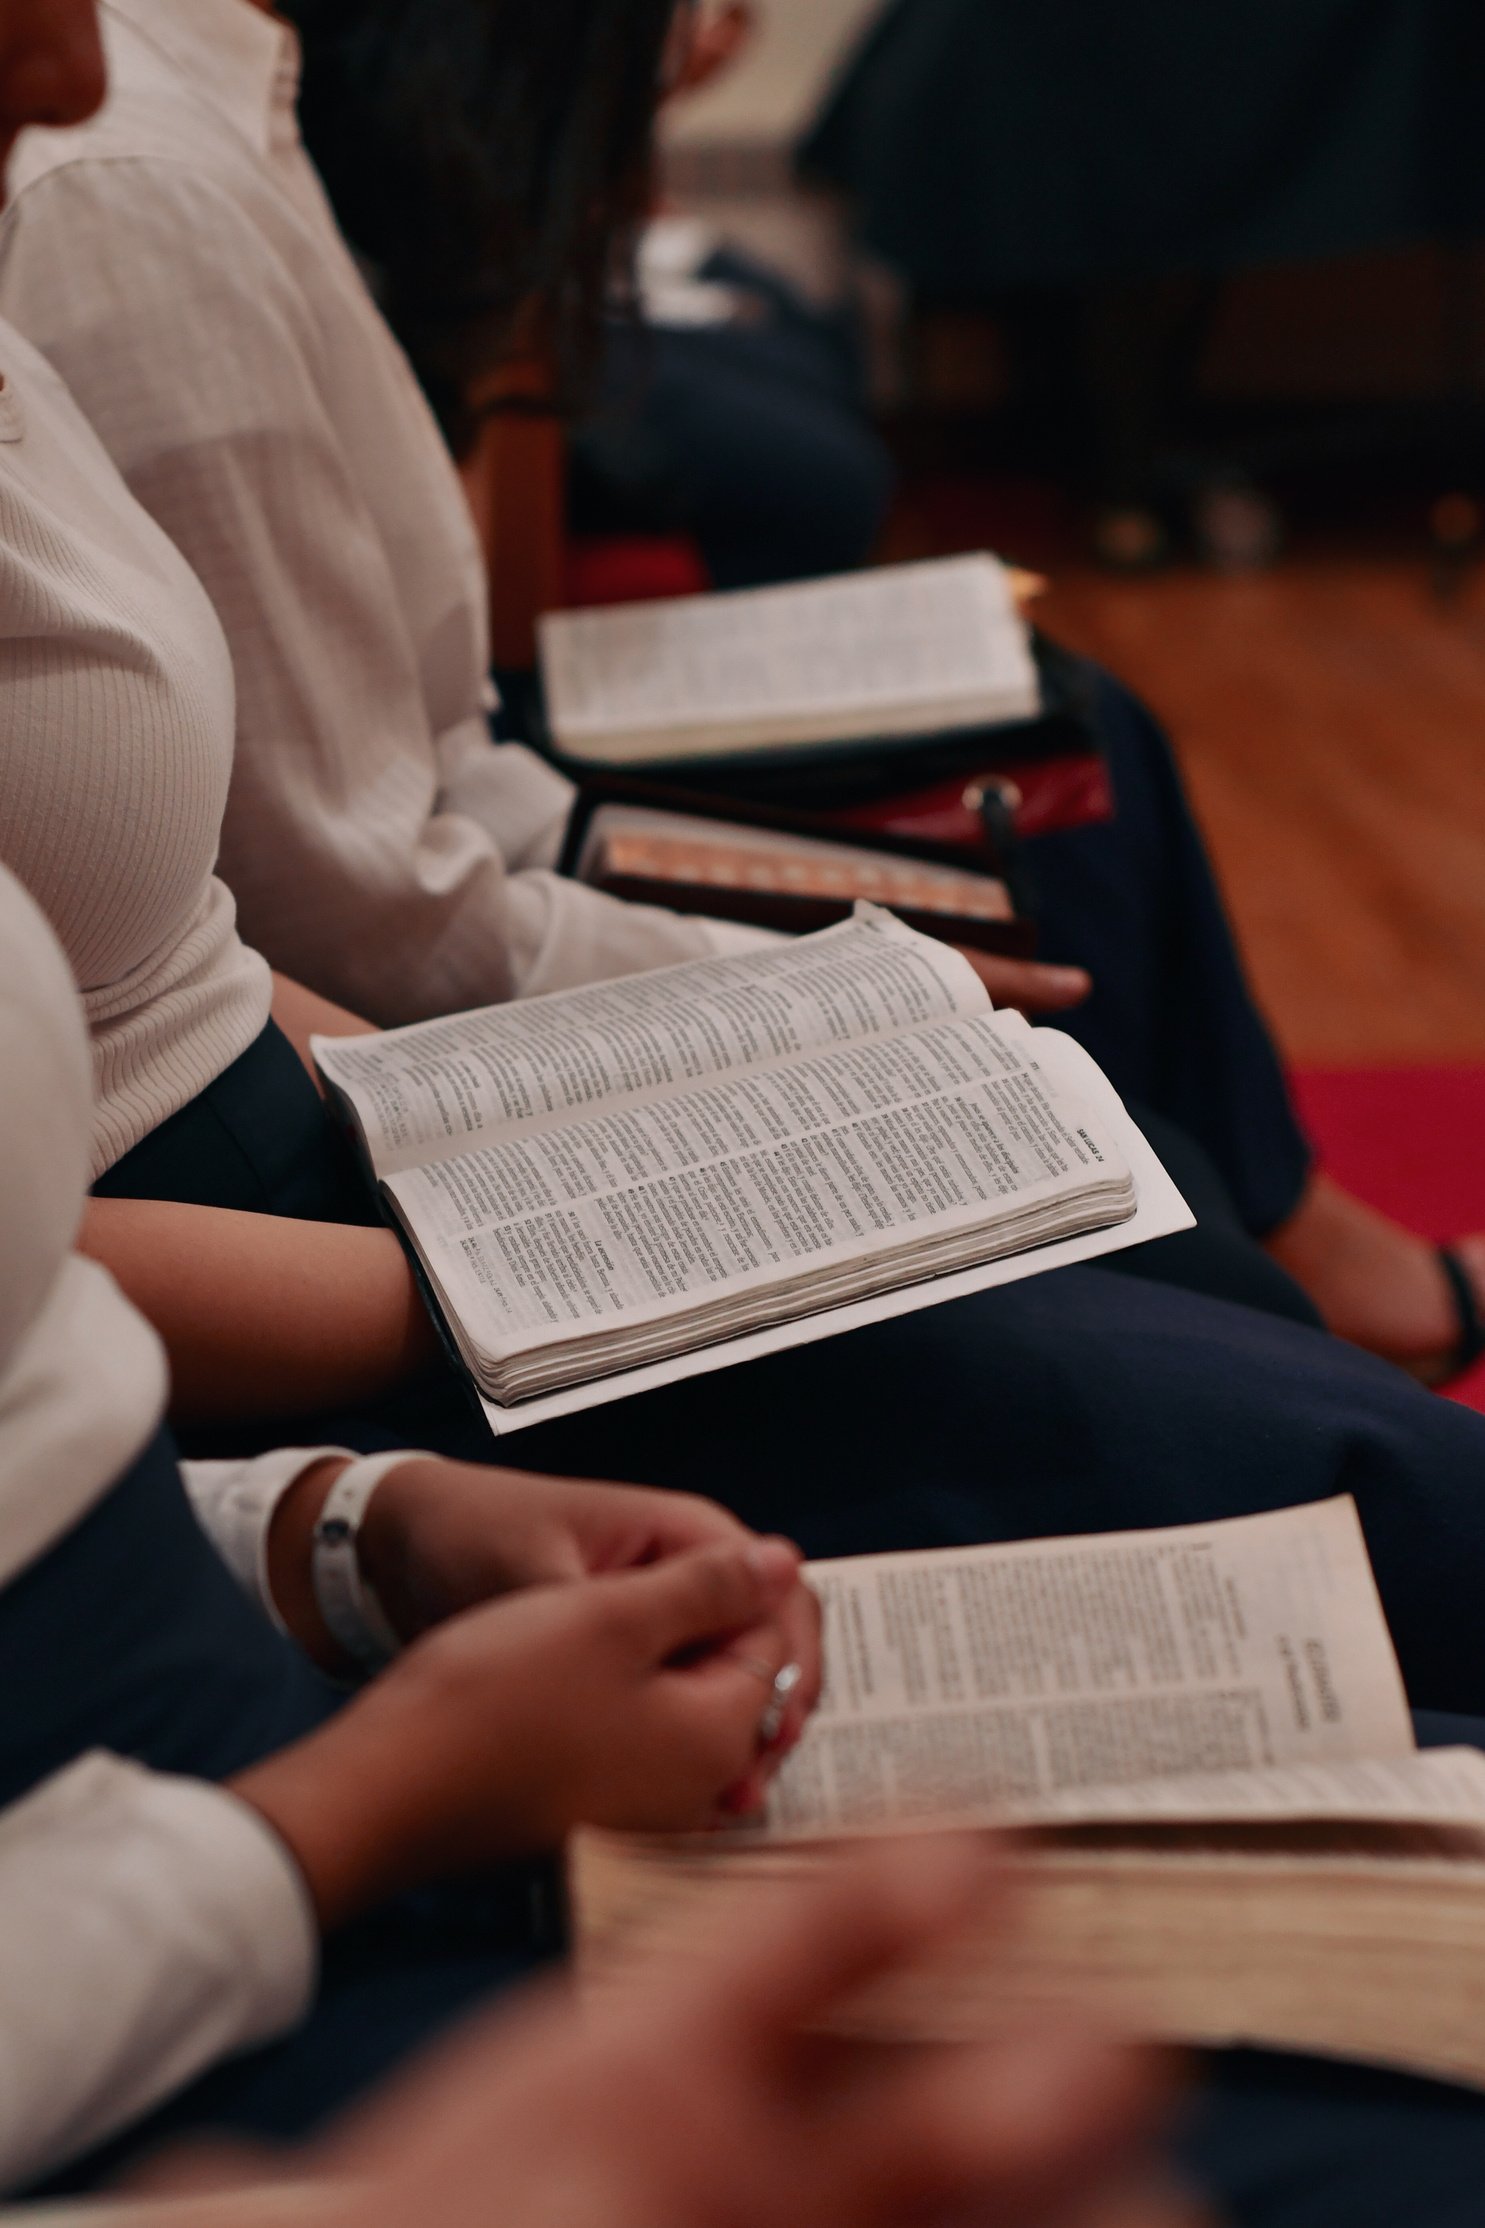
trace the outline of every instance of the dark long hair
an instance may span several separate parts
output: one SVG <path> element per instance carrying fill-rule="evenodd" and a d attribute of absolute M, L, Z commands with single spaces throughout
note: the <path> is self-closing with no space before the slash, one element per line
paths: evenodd
<path fill-rule="evenodd" d="M 592 362 L 605 301 L 627 267 L 626 251 L 649 202 L 653 127 L 664 51 L 677 0 L 279 0 L 304 45 L 302 130 L 345 233 L 374 270 L 386 312 L 457 450 L 472 435 L 471 388 L 520 338 L 539 342 L 569 398 L 579 391 Z"/>

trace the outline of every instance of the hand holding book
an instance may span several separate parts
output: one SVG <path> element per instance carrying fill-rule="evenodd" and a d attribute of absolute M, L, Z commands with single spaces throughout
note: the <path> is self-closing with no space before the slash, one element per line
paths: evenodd
<path fill-rule="evenodd" d="M 1049 1016 L 1073 1010 L 1085 1001 L 1092 991 L 1092 978 L 1080 967 L 1054 965 L 983 952 L 958 944 L 956 950 L 987 990 L 995 1006 L 1019 1012 L 1029 1018 Z"/>

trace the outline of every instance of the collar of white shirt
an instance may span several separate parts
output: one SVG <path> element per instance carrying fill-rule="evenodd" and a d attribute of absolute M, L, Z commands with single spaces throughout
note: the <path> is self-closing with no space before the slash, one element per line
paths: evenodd
<path fill-rule="evenodd" d="M 200 92 L 237 132 L 265 155 L 280 139 L 285 118 L 293 125 L 301 67 L 299 41 L 292 27 L 264 11 L 251 0 L 104 0 L 103 13 L 127 23 Z"/>

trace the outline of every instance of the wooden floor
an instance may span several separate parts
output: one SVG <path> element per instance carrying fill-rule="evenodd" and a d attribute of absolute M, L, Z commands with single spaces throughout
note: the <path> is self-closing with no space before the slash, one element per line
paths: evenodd
<path fill-rule="evenodd" d="M 1485 1059 L 1485 579 L 1476 580 L 1447 608 L 1431 598 L 1421 563 L 1322 557 L 1290 559 L 1269 575 L 1226 579 L 1193 570 L 1135 583 L 1074 569 L 1058 574 L 1040 615 L 1060 638 L 1109 664 L 1156 707 L 1172 729 L 1261 995 L 1291 1057 L 1320 1064 L 1415 1063 Z"/>

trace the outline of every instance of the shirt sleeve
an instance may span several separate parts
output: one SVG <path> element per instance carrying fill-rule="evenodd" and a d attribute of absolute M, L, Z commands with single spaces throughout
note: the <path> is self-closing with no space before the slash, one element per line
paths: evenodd
<path fill-rule="evenodd" d="M 316 1449 L 283 1449 L 252 1458 L 181 1462 L 181 1475 L 195 1515 L 242 1588 L 280 1630 L 285 1630 L 270 1589 L 267 1562 L 267 1539 L 274 1511 L 289 1488 L 314 1464 L 333 1459 L 352 1461 L 357 1458 L 344 1448 L 324 1447 Z"/>
<path fill-rule="evenodd" d="M 218 2060 L 284 2034 L 306 2014 L 317 1982 L 317 1932 L 306 1890 L 289 1853 L 249 1807 L 207 1783 L 153 1773 L 98 1751 L 85 1756 L 0 1815 L 0 2182 L 12 2189 L 73 2159 L 155 2107 Z"/>
<path fill-rule="evenodd" d="M 513 856 L 550 849 L 554 777 L 527 752 L 504 759 L 490 742 L 483 708 L 435 734 L 385 547 L 351 466 L 324 391 L 319 311 L 263 230 L 213 181 L 182 163 L 136 157 L 62 164 L 19 192 L 0 230 L 0 309 L 45 353 L 74 393 L 140 501 L 188 558 L 224 621 L 238 684 L 238 740 L 218 870 L 236 896 L 242 934 L 279 968 L 385 1026 L 735 948 L 737 931 L 616 900 L 539 868 L 515 866 L 473 804 L 513 816 Z"/>

